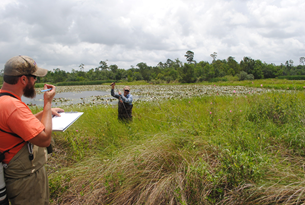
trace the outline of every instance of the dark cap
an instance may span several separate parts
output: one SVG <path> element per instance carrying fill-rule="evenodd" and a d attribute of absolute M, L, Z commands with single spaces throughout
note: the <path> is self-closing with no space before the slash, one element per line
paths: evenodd
<path fill-rule="evenodd" d="M 47 69 L 39 68 L 36 63 L 33 59 L 27 56 L 22 56 L 21 55 L 13 57 L 6 62 L 4 70 L 4 75 L 13 76 L 29 75 L 33 75 L 38 77 L 42 77 L 46 75 L 48 71 Z"/>

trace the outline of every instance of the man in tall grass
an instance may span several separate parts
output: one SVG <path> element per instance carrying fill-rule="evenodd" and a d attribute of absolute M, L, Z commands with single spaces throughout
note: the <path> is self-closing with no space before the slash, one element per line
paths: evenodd
<path fill-rule="evenodd" d="M 46 75 L 48 70 L 38 67 L 33 59 L 27 56 L 15 56 L 6 62 L 4 69 L 4 82 L 0 94 L 0 149 L 2 161 L 5 166 L 4 172 L 7 191 L 7 195 L 12 205 L 17 204 L 49 204 L 49 192 L 48 177 L 44 167 L 47 159 L 47 152 L 46 147 L 50 146 L 52 130 L 52 115 L 59 116 L 58 112 L 64 112 L 59 108 L 51 108 L 51 104 L 55 94 L 55 86 L 46 84 L 44 85 L 44 89 L 52 89 L 44 93 L 44 107 L 42 111 L 34 115 L 26 104 L 21 101 L 22 95 L 31 98 L 35 97 L 36 93 L 34 86 L 38 76 L 42 77 Z"/>
<path fill-rule="evenodd" d="M 126 121 L 131 121 L 132 119 L 132 113 L 133 103 L 132 105 L 133 98 L 131 94 L 130 93 L 130 88 L 129 86 L 125 86 L 124 88 L 124 92 L 123 96 L 122 94 L 119 90 L 117 95 L 114 92 L 115 83 L 113 83 L 111 84 L 112 88 L 111 91 L 111 95 L 116 98 L 119 99 L 118 106 L 118 116 L 119 120 Z"/>

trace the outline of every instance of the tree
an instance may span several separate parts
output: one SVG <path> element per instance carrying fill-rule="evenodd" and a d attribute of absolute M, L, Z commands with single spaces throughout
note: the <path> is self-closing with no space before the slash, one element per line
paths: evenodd
<path fill-rule="evenodd" d="M 214 53 L 209 55 L 213 58 L 213 59 L 212 63 L 213 62 L 216 60 L 217 56 L 217 52 L 212 52 Z"/>
<path fill-rule="evenodd" d="M 162 69 L 166 67 L 166 65 L 161 62 L 160 62 L 156 65 L 161 68 L 162 68 Z"/>
<path fill-rule="evenodd" d="M 178 80 L 183 83 L 192 83 L 196 81 L 196 79 L 194 75 L 194 64 L 189 64 L 185 63 L 184 66 L 179 69 L 179 74 L 180 76 Z"/>
<path fill-rule="evenodd" d="M 82 71 L 83 73 L 84 69 L 84 64 L 83 63 L 79 65 L 80 71 Z"/>
<path fill-rule="evenodd" d="M 193 62 L 194 54 L 194 52 L 193 52 L 189 50 L 190 51 L 187 51 L 185 56 L 189 64 Z"/>
<path fill-rule="evenodd" d="M 89 79 L 90 81 L 95 80 L 95 73 L 93 68 L 91 69 L 87 72 L 86 73 L 86 79 Z"/>
<path fill-rule="evenodd" d="M 290 70 L 293 66 L 294 61 L 292 60 L 287 61 L 285 62 L 286 68 Z"/>
<path fill-rule="evenodd" d="M 294 64 L 293 60 L 288 60 L 290 61 L 286 61 L 285 64 L 285 72 L 287 75 L 291 75 L 291 71 L 293 67 L 293 62 Z"/>
<path fill-rule="evenodd" d="M 134 75 L 134 79 L 137 80 L 143 80 L 143 78 L 140 72 L 135 72 Z"/>
<path fill-rule="evenodd" d="M 107 61 L 100 61 L 99 64 L 100 64 L 99 68 L 101 68 L 103 70 L 108 70 L 108 66 L 106 62 Z"/>
<path fill-rule="evenodd" d="M 300 57 L 300 64 L 303 64 L 304 66 L 305 61 L 305 57 Z"/>
<path fill-rule="evenodd" d="M 114 64 L 115 65 L 110 65 L 109 68 L 113 73 L 116 73 L 118 69 L 118 66 Z"/>
<path fill-rule="evenodd" d="M 177 70 L 176 70 L 173 68 L 172 67 L 169 71 L 169 76 L 173 79 L 171 80 L 176 80 L 178 78 L 178 74 Z"/>
<path fill-rule="evenodd" d="M 253 69 L 254 71 L 255 60 L 254 60 L 249 57 L 244 57 L 243 60 L 241 60 L 240 64 L 241 70 L 251 74 L 252 72 Z"/>
<path fill-rule="evenodd" d="M 221 77 L 225 76 L 227 72 L 229 69 L 228 64 L 227 66 L 226 60 L 217 60 L 213 62 L 213 66 L 215 70 L 215 76 L 213 77 Z"/>
<path fill-rule="evenodd" d="M 64 82 L 66 80 L 67 74 L 64 70 L 61 70 L 58 68 L 54 69 L 53 68 L 53 73 L 52 78 L 54 79 L 51 81 L 55 83 L 60 82 Z"/>
<path fill-rule="evenodd" d="M 173 63 L 174 63 L 171 59 L 167 59 L 166 63 L 167 67 L 172 67 Z"/>
<path fill-rule="evenodd" d="M 207 64 L 204 66 L 204 70 L 205 80 L 209 80 L 215 77 L 215 70 L 213 64 Z"/>
<path fill-rule="evenodd" d="M 264 78 L 274 78 L 278 76 L 279 76 L 279 72 L 280 68 L 279 71 L 274 64 L 269 64 L 263 63 L 265 64 L 263 68 L 263 72 Z"/>
<path fill-rule="evenodd" d="M 234 76 L 239 73 L 240 73 L 240 67 L 238 63 L 234 58 L 235 57 L 229 56 L 227 60 L 227 63 L 229 67 L 229 71 L 228 69 L 227 74 L 232 74 Z M 232 71 L 233 69 L 233 73 Z"/>
<path fill-rule="evenodd" d="M 138 63 L 137 66 L 139 69 L 139 71 L 141 75 L 144 80 L 149 81 L 151 80 L 151 67 L 147 66 L 147 64 L 142 62 L 140 63 Z"/>
<path fill-rule="evenodd" d="M 260 79 L 264 78 L 263 72 L 264 68 L 264 64 L 259 60 L 256 60 L 254 66 L 253 70 L 250 70 L 252 71 L 248 74 L 253 74 L 255 79 Z"/>

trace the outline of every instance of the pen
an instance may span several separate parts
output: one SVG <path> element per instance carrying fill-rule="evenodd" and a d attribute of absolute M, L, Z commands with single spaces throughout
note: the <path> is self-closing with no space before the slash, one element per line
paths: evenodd
<path fill-rule="evenodd" d="M 44 92 L 52 90 L 52 88 L 48 88 L 50 89 L 41 90 L 41 92 Z"/>

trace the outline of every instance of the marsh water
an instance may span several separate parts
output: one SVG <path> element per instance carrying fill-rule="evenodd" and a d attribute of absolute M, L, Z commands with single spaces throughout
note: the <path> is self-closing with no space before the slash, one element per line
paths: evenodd
<path fill-rule="evenodd" d="M 83 91 L 81 92 L 70 92 L 56 93 L 52 104 L 57 106 L 64 105 L 68 105 L 82 103 L 87 103 L 91 100 L 95 98 L 104 98 L 105 102 L 114 103 L 112 100 L 113 97 L 111 97 L 109 92 L 103 91 Z M 22 101 L 27 104 L 30 105 L 43 106 L 43 94 L 39 94 L 37 93 L 36 97 L 32 99 L 22 96 Z"/>
<path fill-rule="evenodd" d="M 203 96 L 220 95 L 239 96 L 245 96 L 255 94 L 259 94 L 272 91 L 271 89 L 267 89 L 251 87 L 237 86 L 190 85 L 133 85 L 131 93 L 133 97 L 133 103 L 137 103 L 149 101 L 159 101 L 163 99 L 178 99 Z M 85 86 L 60 86 L 56 87 L 56 94 L 52 103 L 52 107 L 68 106 L 75 105 L 97 105 L 101 104 L 108 105 L 116 104 L 118 100 L 110 95 L 110 89 L 109 85 L 89 85 Z M 36 97 L 33 99 L 22 97 L 22 101 L 31 106 L 43 106 L 43 93 L 40 92 L 42 88 L 38 88 Z M 117 86 L 116 93 L 120 90 L 122 92 L 124 86 Z M 285 90 L 285 92 L 291 92 L 286 90 Z"/>

